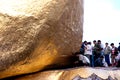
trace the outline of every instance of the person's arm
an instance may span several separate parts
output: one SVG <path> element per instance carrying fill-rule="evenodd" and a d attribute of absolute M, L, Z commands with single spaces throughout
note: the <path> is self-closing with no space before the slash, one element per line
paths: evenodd
<path fill-rule="evenodd" d="M 111 49 L 108 45 L 108 53 L 111 53 Z"/>

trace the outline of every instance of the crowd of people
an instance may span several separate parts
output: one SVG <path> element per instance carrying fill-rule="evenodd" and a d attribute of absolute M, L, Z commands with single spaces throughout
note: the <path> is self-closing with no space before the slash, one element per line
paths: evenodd
<path fill-rule="evenodd" d="M 110 67 L 108 66 L 113 67 L 120 67 L 120 42 L 118 47 L 117 47 L 113 44 L 115 43 L 111 43 L 109 46 L 109 43 L 105 43 L 105 45 L 102 44 L 101 40 L 94 40 L 93 43 L 93 47 L 91 42 L 84 41 L 81 46 L 80 51 L 80 52 L 76 54 L 79 58 L 79 61 L 82 61 L 83 64 L 88 66 L 95 67 Z M 77 62 L 75 63 L 82 64 L 78 62 Z"/>

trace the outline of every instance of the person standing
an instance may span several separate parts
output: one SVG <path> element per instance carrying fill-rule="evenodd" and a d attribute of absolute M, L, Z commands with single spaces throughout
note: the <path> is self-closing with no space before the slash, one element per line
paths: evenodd
<path fill-rule="evenodd" d="M 100 51 L 100 56 L 103 55 L 103 50 L 104 48 L 102 43 L 101 40 L 98 40 L 98 45 L 100 45 L 100 47 L 98 47 Z"/>
<path fill-rule="evenodd" d="M 105 49 L 104 47 L 103 51 L 105 58 L 106 63 L 107 61 L 108 66 L 110 66 L 110 60 L 109 55 L 111 51 L 110 46 L 108 46 L 108 43 L 105 43 Z"/>
<path fill-rule="evenodd" d="M 98 59 L 102 54 L 103 47 L 102 49 L 101 44 L 101 40 L 98 40 L 95 48 L 96 54 L 96 58 Z"/>
<path fill-rule="evenodd" d="M 120 42 L 118 48 L 119 54 L 120 52 Z"/>
<path fill-rule="evenodd" d="M 111 43 L 111 48 L 112 46 L 111 53 L 111 59 L 112 67 L 116 66 L 116 61 L 115 58 L 117 54 L 118 56 L 118 50 L 114 45 L 114 43 Z"/>
<path fill-rule="evenodd" d="M 93 42 L 92 52 L 93 56 L 93 61 L 94 59 L 93 63 L 95 67 L 95 62 L 97 59 L 97 53 L 96 49 L 97 47 L 97 43 L 95 39 Z"/>

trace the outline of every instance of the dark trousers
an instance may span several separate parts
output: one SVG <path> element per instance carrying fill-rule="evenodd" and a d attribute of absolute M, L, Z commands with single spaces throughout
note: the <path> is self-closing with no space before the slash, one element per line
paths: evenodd
<path fill-rule="evenodd" d="M 85 56 L 90 60 L 90 66 L 93 67 L 94 67 L 94 60 L 93 55 L 86 54 Z"/>
<path fill-rule="evenodd" d="M 95 63 L 94 59 L 94 55 L 91 55 L 91 67 L 94 67 L 94 63 Z"/>
<path fill-rule="evenodd" d="M 99 57 L 100 59 L 101 53 L 99 53 L 93 52 L 94 56 L 93 58 L 94 62 L 93 60 L 93 64 L 94 68 L 96 64 L 97 65 L 95 62 Z"/>
<path fill-rule="evenodd" d="M 109 54 L 105 54 L 105 60 L 107 63 L 109 67 L 110 65 L 110 61 Z"/>
<path fill-rule="evenodd" d="M 118 60 L 118 63 L 116 67 L 120 67 L 120 60 Z"/>

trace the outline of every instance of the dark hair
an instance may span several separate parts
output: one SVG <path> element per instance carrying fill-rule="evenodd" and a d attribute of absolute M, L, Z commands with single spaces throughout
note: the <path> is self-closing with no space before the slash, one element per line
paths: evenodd
<path fill-rule="evenodd" d="M 115 44 L 113 43 L 111 43 L 111 46 Z"/>
<path fill-rule="evenodd" d="M 92 41 L 95 42 L 96 42 L 96 40 Z"/>
<path fill-rule="evenodd" d="M 98 42 L 101 42 L 101 40 L 98 40 Z"/>
<path fill-rule="evenodd" d="M 108 46 L 108 43 L 104 43 L 107 44 Z"/>
<path fill-rule="evenodd" d="M 91 44 L 91 42 L 86 43 L 89 44 Z"/>
<path fill-rule="evenodd" d="M 87 41 L 84 41 L 85 44 Z"/>

